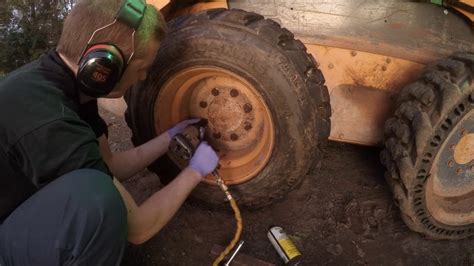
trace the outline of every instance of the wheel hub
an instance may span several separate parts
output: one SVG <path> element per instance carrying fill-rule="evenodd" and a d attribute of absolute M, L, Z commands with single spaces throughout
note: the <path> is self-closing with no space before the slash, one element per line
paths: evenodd
<path fill-rule="evenodd" d="M 207 119 L 208 123 L 205 138 L 216 150 L 220 157 L 220 174 L 228 185 L 244 183 L 257 175 L 265 167 L 271 156 L 274 143 L 274 129 L 270 111 L 257 90 L 243 78 L 229 71 L 215 67 L 195 67 L 182 70 L 176 74 L 161 88 L 156 100 L 155 111 L 155 129 L 158 135 L 180 121 L 192 117 Z M 211 176 L 207 176 L 204 181 L 211 184 L 215 184 L 215 179 Z"/>
<path fill-rule="evenodd" d="M 194 90 L 190 104 L 190 111 L 195 116 L 208 119 L 208 125 L 207 136 L 215 148 L 236 151 L 248 148 L 256 143 L 257 137 L 261 137 L 262 133 L 262 127 L 254 127 L 255 122 L 260 123 L 262 119 L 257 117 L 258 116 L 253 109 L 252 100 L 252 96 L 247 96 L 246 93 L 239 90 L 238 86 L 228 87 L 219 87 L 203 86 Z"/>
<path fill-rule="evenodd" d="M 471 134 L 465 134 L 461 139 L 457 145 L 455 146 L 454 153 L 454 159 L 457 164 L 461 165 L 465 165 L 469 163 L 474 160 L 474 133 L 469 133 Z M 474 170 L 471 166 L 470 170 L 474 171 Z"/>
<path fill-rule="evenodd" d="M 460 122 L 455 125 L 441 147 L 440 150 L 433 163 L 431 171 L 432 175 L 427 184 L 426 199 L 426 204 L 432 215 L 435 219 L 446 224 L 457 225 L 464 225 L 474 223 L 474 110 L 469 111 Z"/>
<path fill-rule="evenodd" d="M 213 129 L 217 131 L 228 132 L 236 131 L 241 126 L 243 119 L 243 115 L 241 111 L 241 107 L 239 103 L 231 99 L 223 98 L 218 98 L 220 99 L 213 100 L 210 106 L 207 114 L 209 121 L 213 127 Z"/>

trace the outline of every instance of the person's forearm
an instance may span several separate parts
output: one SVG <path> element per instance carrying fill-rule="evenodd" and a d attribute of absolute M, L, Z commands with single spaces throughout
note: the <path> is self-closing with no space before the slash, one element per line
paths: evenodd
<path fill-rule="evenodd" d="M 148 166 L 158 158 L 166 153 L 170 142 L 170 136 L 165 132 L 159 136 L 137 147 L 126 151 L 113 153 L 111 157 L 107 162 L 108 166 L 115 177 L 120 180 L 124 180 L 134 175 Z"/>
<path fill-rule="evenodd" d="M 200 174 L 190 168 L 186 168 L 169 184 L 154 194 L 144 202 L 141 206 L 137 207 L 129 194 L 124 189 L 121 185 L 117 187 L 125 201 L 128 211 L 128 231 L 129 241 L 135 244 L 139 244 L 145 242 L 161 230 L 175 214 L 194 188 L 198 185 L 202 178 Z"/>

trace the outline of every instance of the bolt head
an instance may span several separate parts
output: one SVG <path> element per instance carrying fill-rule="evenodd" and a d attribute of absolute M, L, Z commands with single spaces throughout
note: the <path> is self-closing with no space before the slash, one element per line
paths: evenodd
<path fill-rule="evenodd" d="M 213 88 L 215 89 L 212 89 L 211 94 L 214 96 L 218 96 L 220 93 L 218 89 L 217 88 Z"/>
<path fill-rule="evenodd" d="M 244 108 L 244 112 L 247 113 L 248 113 L 252 112 L 253 108 L 251 104 L 247 103 L 248 104 L 245 104 L 243 108 Z"/>
<path fill-rule="evenodd" d="M 248 131 L 252 129 L 252 124 L 251 124 L 247 122 L 246 124 L 245 122 L 244 128 L 247 132 Z"/>
<path fill-rule="evenodd" d="M 334 66 L 331 62 L 328 66 L 329 69 L 333 69 L 334 67 Z"/>
<path fill-rule="evenodd" d="M 239 137 L 237 134 L 233 133 L 232 133 L 230 137 L 232 141 L 237 141 Z"/>
<path fill-rule="evenodd" d="M 454 166 L 454 162 L 455 161 L 452 160 L 448 161 L 448 165 L 449 167 L 453 167 Z"/>
<path fill-rule="evenodd" d="M 237 97 L 239 95 L 239 91 L 235 89 L 232 89 L 230 92 L 231 97 Z"/>

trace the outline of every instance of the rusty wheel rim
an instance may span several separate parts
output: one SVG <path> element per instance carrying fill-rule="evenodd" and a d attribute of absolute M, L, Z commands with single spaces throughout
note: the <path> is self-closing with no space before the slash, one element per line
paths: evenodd
<path fill-rule="evenodd" d="M 428 177 L 425 196 L 426 198 L 426 204 L 431 216 L 436 220 L 445 224 L 460 226 L 474 223 L 474 110 L 470 110 L 454 128 L 443 143 L 433 162 L 431 169 L 432 176 Z"/>
<path fill-rule="evenodd" d="M 257 90 L 249 83 L 241 77 L 227 70 L 215 67 L 202 66 L 184 69 L 172 76 L 162 87 L 156 98 L 154 112 L 156 133 L 160 134 L 181 120 L 191 117 L 205 118 L 209 121 L 206 130 L 206 139 L 217 151 L 220 157 L 219 172 L 228 185 L 242 184 L 253 178 L 264 169 L 270 158 L 274 145 L 274 126 L 269 108 Z M 206 183 L 215 184 L 215 179 L 210 175 L 204 178 Z"/>

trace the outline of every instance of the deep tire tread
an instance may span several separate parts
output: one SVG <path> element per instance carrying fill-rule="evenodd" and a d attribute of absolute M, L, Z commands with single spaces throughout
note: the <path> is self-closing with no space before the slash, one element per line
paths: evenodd
<path fill-rule="evenodd" d="M 472 109 L 474 105 L 469 99 L 474 92 L 472 84 L 474 76 L 474 53 L 455 53 L 451 57 L 439 61 L 427 67 L 420 80 L 413 83 L 404 88 L 399 95 L 396 114 L 385 123 L 385 148 L 381 153 L 381 161 L 386 167 L 386 179 L 392 190 L 395 199 L 402 212 L 402 218 L 411 229 L 436 239 L 461 239 L 474 234 L 474 224 L 463 226 L 454 226 L 443 224 L 433 219 L 429 214 L 425 204 L 424 187 L 426 181 L 429 176 L 429 170 L 436 153 L 452 127 L 467 111 Z M 468 81 L 470 85 L 466 91 L 461 85 Z"/>
<path fill-rule="evenodd" d="M 295 69 L 306 87 L 311 89 L 311 91 L 303 92 L 298 96 L 302 102 L 300 105 L 304 108 L 303 112 L 311 122 L 309 123 L 319 130 L 317 135 L 311 136 L 311 140 L 307 140 L 314 146 L 310 151 L 312 160 L 314 163 L 312 167 L 319 167 L 322 159 L 321 155 L 328 138 L 330 130 L 330 122 L 331 110 L 329 100 L 329 96 L 322 72 L 317 68 L 315 59 L 307 52 L 304 44 L 300 41 L 294 39 L 294 35 L 289 31 L 281 26 L 273 20 L 267 19 L 258 14 L 235 9 L 231 10 L 223 9 L 212 9 L 180 17 L 174 20 L 169 23 L 170 35 L 175 31 L 196 25 L 202 25 L 209 24 L 230 27 L 249 32 L 273 47 L 280 49 L 280 54 L 284 56 L 291 62 L 298 62 L 298 64 L 294 64 Z M 302 179 L 294 175 L 289 175 L 286 181 L 286 186 L 275 189 L 270 193 L 264 197 L 256 197 L 256 200 L 244 205 L 248 207 L 257 208 L 267 205 L 273 201 L 282 198 L 293 188 L 299 183 Z M 131 127 L 133 132 L 139 132 L 139 129 L 132 123 Z M 135 145 L 139 145 L 142 141 L 136 141 L 141 137 L 135 136 Z M 133 98 L 133 92 L 129 102 L 137 101 L 137 97 Z M 131 112 L 126 112 L 127 116 L 132 116 Z M 131 118 L 126 119 L 133 122 Z"/>

